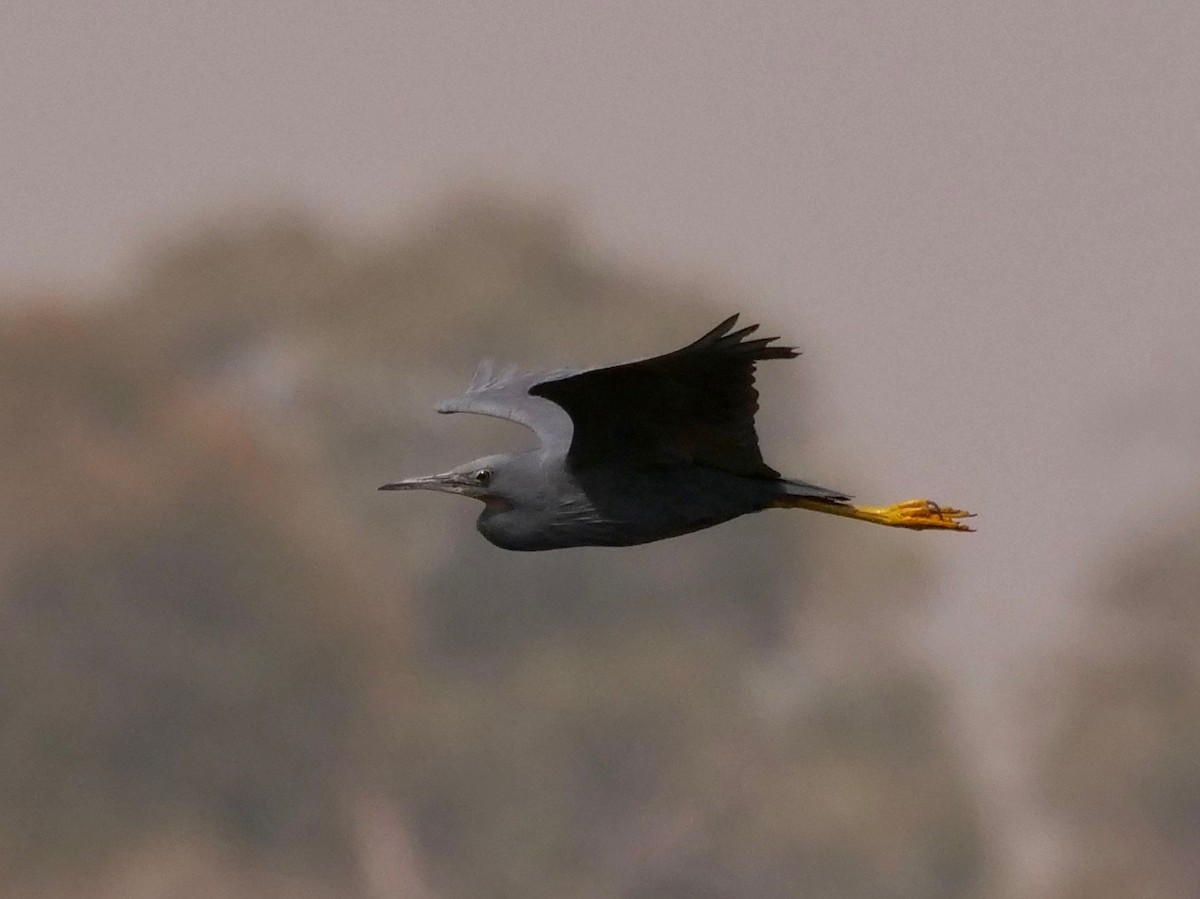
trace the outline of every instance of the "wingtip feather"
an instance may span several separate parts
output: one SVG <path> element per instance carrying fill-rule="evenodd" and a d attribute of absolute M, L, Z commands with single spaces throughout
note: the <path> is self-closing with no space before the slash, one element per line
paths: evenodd
<path fill-rule="evenodd" d="M 733 330 L 739 318 L 739 314 L 734 314 L 693 343 L 684 348 L 685 351 L 704 350 L 716 350 L 749 355 L 755 359 L 772 359 L 795 358 L 800 352 L 792 346 L 769 346 L 775 341 L 781 339 L 777 336 L 746 340 L 745 338 L 758 331 L 760 325 L 756 323 Z"/>
<path fill-rule="evenodd" d="M 687 347 L 688 349 L 697 348 L 716 342 L 724 338 L 731 329 L 735 326 L 739 319 L 740 313 L 735 313 L 727 318 L 695 341 Z"/>

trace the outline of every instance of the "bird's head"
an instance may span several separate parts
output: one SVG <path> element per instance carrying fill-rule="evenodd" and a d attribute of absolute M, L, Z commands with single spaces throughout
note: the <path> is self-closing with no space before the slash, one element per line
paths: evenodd
<path fill-rule="evenodd" d="M 380 490 L 434 490 L 463 495 L 480 500 L 485 506 L 477 519 L 477 528 L 490 542 L 503 548 L 517 550 L 537 550 L 582 544 L 579 528 L 573 526 L 582 517 L 587 518 L 591 506 L 588 498 L 566 475 L 560 462 L 535 450 L 505 455 L 489 456 L 436 475 L 411 478 L 383 485 Z"/>
<path fill-rule="evenodd" d="M 382 485 L 379 490 L 432 490 L 457 494 L 480 500 L 492 510 L 508 510 L 520 501 L 522 495 L 521 486 L 521 474 L 524 469 L 513 456 L 497 455 L 482 458 L 439 474 L 410 478 Z"/>

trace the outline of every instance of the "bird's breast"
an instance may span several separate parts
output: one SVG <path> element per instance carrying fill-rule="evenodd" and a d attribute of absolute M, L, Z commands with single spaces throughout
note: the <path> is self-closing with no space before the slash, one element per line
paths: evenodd
<path fill-rule="evenodd" d="M 477 522 L 478 530 L 492 543 L 510 550 L 539 550 L 583 546 L 623 546 L 641 544 L 693 532 L 765 507 L 765 490 L 760 483 L 728 473 L 697 469 L 659 472 L 593 472 L 572 485 L 573 489 L 556 491 L 548 502 L 505 509 L 487 507 Z"/>

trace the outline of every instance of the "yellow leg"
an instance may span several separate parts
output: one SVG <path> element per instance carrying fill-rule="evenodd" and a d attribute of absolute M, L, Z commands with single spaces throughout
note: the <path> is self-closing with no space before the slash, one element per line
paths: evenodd
<path fill-rule="evenodd" d="M 800 508 L 888 526 L 919 530 L 928 529 L 943 529 L 968 532 L 974 531 L 960 520 L 975 516 L 971 513 L 954 508 L 944 507 L 924 499 L 915 499 L 884 507 L 857 506 L 847 503 L 839 503 L 794 497 L 788 497 L 779 505 L 790 508 Z"/>

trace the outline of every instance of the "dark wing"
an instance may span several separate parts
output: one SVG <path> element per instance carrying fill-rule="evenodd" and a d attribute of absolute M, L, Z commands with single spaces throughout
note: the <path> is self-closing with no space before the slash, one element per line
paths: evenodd
<path fill-rule="evenodd" d="M 506 419 L 525 425 L 535 432 L 546 450 L 566 454 L 572 438 L 572 421 L 562 407 L 548 400 L 530 394 L 530 388 L 545 379 L 570 375 L 573 371 L 539 372 L 518 372 L 513 369 L 498 371 L 489 359 L 481 362 L 466 392 L 439 405 L 437 410 L 442 413 L 462 412 L 479 414 Z"/>
<path fill-rule="evenodd" d="M 763 462 L 754 425 L 758 394 L 754 386 L 754 365 L 759 360 L 793 358 L 798 352 L 790 347 L 769 345 L 778 338 L 745 339 L 758 328 L 757 324 L 734 331 L 736 314 L 690 345 L 664 355 L 615 366 L 549 376 L 528 388 L 532 394 L 555 402 L 568 412 L 575 427 L 567 458 L 576 467 L 606 464 L 652 467 L 697 464 L 748 476 L 775 477 L 779 474 Z"/>

